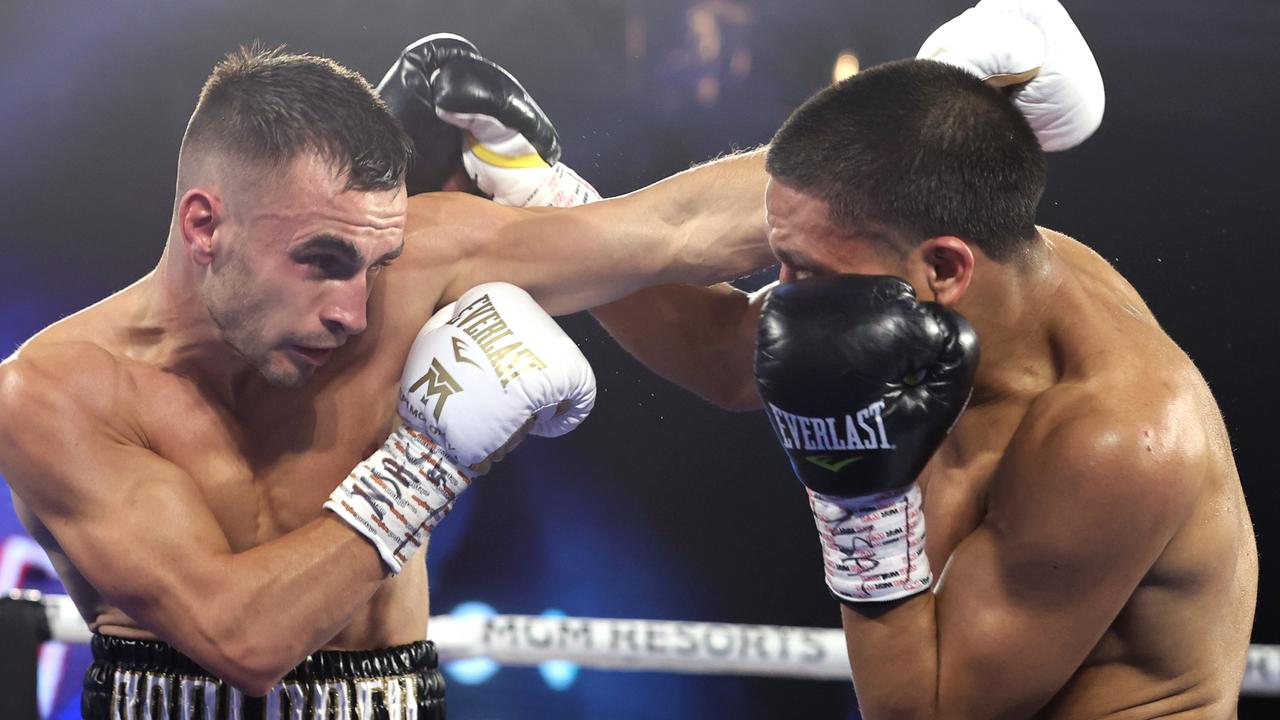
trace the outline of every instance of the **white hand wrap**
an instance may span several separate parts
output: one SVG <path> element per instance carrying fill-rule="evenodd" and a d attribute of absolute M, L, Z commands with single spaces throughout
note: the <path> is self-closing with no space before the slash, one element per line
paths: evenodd
<path fill-rule="evenodd" d="M 1045 151 L 1063 151 L 1084 142 L 1100 125 L 1105 107 L 1105 91 L 1098 66 L 1083 36 L 1058 0 L 984 0 L 937 29 L 925 42 L 916 57 L 944 62 L 961 68 L 998 87 L 1026 83 L 1012 92 L 1011 100 L 1029 122 Z"/>
<path fill-rule="evenodd" d="M 471 479 L 446 459 L 440 448 L 424 435 L 406 427 L 401 427 L 390 435 L 384 446 L 358 465 L 330 496 L 324 507 L 336 514 L 371 541 L 392 573 L 398 574 L 440 521 L 451 509 L 456 497 L 470 485 Z"/>
<path fill-rule="evenodd" d="M 809 491 L 810 502 L 822 546 L 826 580 L 829 588 L 837 597 L 850 602 L 885 601 L 898 599 L 927 590 L 933 581 L 925 549 L 925 527 L 921 492 L 914 482 L 907 490 L 887 492 L 865 497 L 843 498 Z"/>
<path fill-rule="evenodd" d="M 483 114 L 449 112 L 437 108 L 437 114 L 442 120 L 464 129 L 463 163 L 469 175 L 480 189 L 500 204 L 515 207 L 570 207 L 600 200 L 599 192 L 561 161 L 549 166 L 523 135 L 492 117 Z"/>

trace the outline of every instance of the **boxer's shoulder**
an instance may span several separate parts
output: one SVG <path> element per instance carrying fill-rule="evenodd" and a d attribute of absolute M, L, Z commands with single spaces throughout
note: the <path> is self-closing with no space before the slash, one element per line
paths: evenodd
<path fill-rule="evenodd" d="M 35 340 L 27 344 L 17 353 L 0 365 L 0 395 L 8 402 L 51 404 L 62 399 L 71 400 L 84 411 L 107 410 L 118 407 L 137 391 L 137 385 L 125 359 L 96 343 L 85 340 Z"/>
<path fill-rule="evenodd" d="M 0 460 L 20 462 L 22 467 L 40 468 L 47 462 L 57 462 L 59 451 L 71 443 L 88 441 L 90 436 L 141 445 L 136 429 L 137 385 L 118 357 L 95 343 L 84 341 L 53 342 L 33 341 L 0 365 Z"/>
<path fill-rule="evenodd" d="M 1010 441 L 992 492 L 1013 482 L 1029 489 L 1040 501 L 1051 495 L 1064 502 L 1088 503 L 1092 501 L 1126 504 L 1133 511 L 1158 512 L 1173 524 L 1186 515 L 1199 492 L 1198 483 L 1206 459 L 1204 437 L 1186 423 L 1169 404 L 1173 397 L 1150 388 L 1142 392 L 1120 388 L 1112 380 L 1061 382 L 1040 393 L 1030 405 Z"/>
<path fill-rule="evenodd" d="M 482 197 L 462 192 L 434 192 L 415 195 L 409 198 L 407 209 L 406 236 L 429 235 L 438 232 L 455 232 L 459 229 L 473 229 L 478 232 L 496 228 L 509 221 L 512 216 L 520 214 L 520 209 L 503 206 Z"/>

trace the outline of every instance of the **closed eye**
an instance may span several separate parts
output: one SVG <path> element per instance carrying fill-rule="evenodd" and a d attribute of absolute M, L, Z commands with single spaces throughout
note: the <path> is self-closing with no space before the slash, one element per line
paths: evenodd
<path fill-rule="evenodd" d="M 344 259 L 328 254 L 306 256 L 300 260 L 301 263 L 313 268 L 322 279 L 346 279 L 352 277 L 357 269 Z"/>

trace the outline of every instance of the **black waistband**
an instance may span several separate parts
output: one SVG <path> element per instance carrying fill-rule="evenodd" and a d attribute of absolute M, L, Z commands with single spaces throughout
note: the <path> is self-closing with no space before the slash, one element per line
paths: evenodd
<path fill-rule="evenodd" d="M 257 718 L 270 716 L 271 694 L 266 702 L 259 698 L 243 698 L 190 659 L 165 643 L 95 634 L 90 642 L 94 661 L 86 672 L 81 714 L 88 720 L 110 719 L 112 705 L 161 702 L 159 697 L 168 697 L 169 712 L 158 716 L 183 717 L 183 712 L 175 705 L 182 702 L 182 691 L 172 689 L 155 697 L 147 696 L 150 678 L 169 678 L 171 683 L 204 679 L 194 694 L 215 693 L 219 709 L 215 717 Z M 342 681 L 351 703 L 350 717 L 357 718 L 355 704 L 359 681 L 412 677 L 412 688 L 405 688 L 404 696 L 412 693 L 416 712 L 410 713 L 406 706 L 406 716 L 429 720 L 444 717 L 444 683 L 433 644 L 427 640 L 384 649 L 363 651 L 319 651 L 307 657 L 284 677 L 273 691 L 285 700 L 275 702 L 274 707 L 291 703 L 286 686 L 292 686 L 293 696 L 306 698 L 300 716 L 309 719 L 313 713 L 311 694 L 317 685 Z M 385 698 L 380 696 L 378 717 L 386 717 Z M 198 716 L 188 708 L 191 717 L 206 718 L 205 706 L 201 703 Z M 326 717 L 336 717 L 331 707 L 323 712 Z M 119 697 L 126 692 L 133 692 L 134 698 Z"/>

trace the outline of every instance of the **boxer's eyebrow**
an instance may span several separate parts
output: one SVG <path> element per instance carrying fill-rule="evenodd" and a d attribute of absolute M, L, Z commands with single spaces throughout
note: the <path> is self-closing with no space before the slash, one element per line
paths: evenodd
<path fill-rule="evenodd" d="M 403 240 L 397 248 L 381 256 L 374 264 L 387 264 L 401 256 L 403 254 L 405 247 Z"/>
<path fill-rule="evenodd" d="M 293 248 L 291 252 L 294 256 L 315 252 L 327 252 L 338 256 L 342 261 L 358 267 L 364 264 L 364 255 L 350 240 L 331 234 L 321 234 L 308 239 Z"/>
<path fill-rule="evenodd" d="M 783 249 L 775 249 L 775 255 L 781 262 L 795 269 L 801 269 L 809 271 L 817 271 L 822 272 L 827 269 L 819 263 L 815 263 L 805 256 L 796 254 Z"/>

